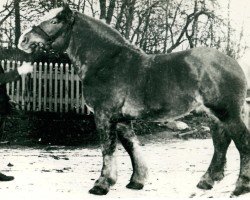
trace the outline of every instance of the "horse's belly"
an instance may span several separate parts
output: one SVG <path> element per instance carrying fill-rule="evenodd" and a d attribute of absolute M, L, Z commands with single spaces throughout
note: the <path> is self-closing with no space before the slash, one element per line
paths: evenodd
<path fill-rule="evenodd" d="M 189 114 L 191 111 L 196 110 L 205 110 L 202 97 L 197 93 L 191 98 L 190 96 L 185 98 L 184 97 L 180 98 L 176 97 L 174 101 L 167 102 L 164 106 L 158 106 L 158 110 L 157 107 L 149 106 L 152 108 L 145 111 L 148 111 L 143 113 L 145 114 L 144 118 L 148 119 L 146 120 L 161 122 L 177 119 Z"/>

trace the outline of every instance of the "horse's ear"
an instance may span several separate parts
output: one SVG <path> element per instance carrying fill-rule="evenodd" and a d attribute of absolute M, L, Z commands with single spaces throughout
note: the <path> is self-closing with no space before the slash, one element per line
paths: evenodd
<path fill-rule="evenodd" d="M 63 11 L 66 13 L 72 13 L 71 9 L 70 8 L 68 3 L 64 3 L 63 6 Z"/>
<path fill-rule="evenodd" d="M 66 20 L 71 21 L 73 17 L 73 12 L 72 11 L 67 3 L 66 2 L 63 6 L 63 10 L 60 15 L 60 17 L 61 17 Z"/>

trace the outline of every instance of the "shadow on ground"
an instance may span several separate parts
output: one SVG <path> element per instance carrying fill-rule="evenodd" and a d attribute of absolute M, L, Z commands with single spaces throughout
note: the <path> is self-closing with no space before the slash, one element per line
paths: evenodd
<path fill-rule="evenodd" d="M 8 141 L 14 145 L 25 145 L 29 146 L 40 145 L 59 145 L 72 146 L 95 145 L 99 143 L 98 135 L 97 133 L 93 115 L 79 115 L 72 113 L 61 114 L 44 112 L 26 113 L 20 111 L 16 111 L 7 117 L 4 132 L 4 141 Z M 180 131 L 173 131 L 168 128 L 165 123 L 148 122 L 140 121 L 133 121 L 133 128 L 138 136 L 148 136 L 145 138 L 151 138 L 158 139 L 165 138 L 170 139 L 178 137 L 180 133 L 195 130 L 193 134 L 188 135 L 181 137 L 184 139 L 194 138 L 203 139 L 210 137 L 209 131 L 199 131 L 201 126 L 209 126 L 212 124 L 210 119 L 203 113 L 198 114 L 196 113 L 192 113 L 180 120 L 188 124 L 190 128 L 188 130 Z"/>

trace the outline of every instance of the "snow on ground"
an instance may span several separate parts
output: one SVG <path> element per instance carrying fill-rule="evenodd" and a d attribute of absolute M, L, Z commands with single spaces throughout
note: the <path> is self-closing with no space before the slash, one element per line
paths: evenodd
<path fill-rule="evenodd" d="M 210 163 L 213 151 L 213 147 L 211 139 L 201 140 L 162 140 L 144 141 L 143 149 L 143 153 L 147 160 L 150 171 L 150 174 L 146 185 L 143 190 L 137 191 L 128 189 L 124 186 L 128 183 L 131 173 L 131 166 L 129 158 L 120 144 L 117 152 L 119 174 L 117 183 L 106 196 L 95 196 L 88 193 L 88 190 L 93 186 L 95 179 L 99 177 L 102 162 L 101 153 L 98 148 L 78 148 L 70 149 L 61 147 L 49 150 L 44 149 L 24 148 L 10 148 L 0 147 L 0 154 L 1 158 L 0 168 L 2 173 L 15 176 L 15 180 L 10 182 L 0 182 L 0 193 L 1 199 L 18 199 L 22 200 L 29 199 L 65 199 L 69 200 L 74 199 L 102 199 L 153 198 L 174 198 L 205 197 L 228 198 L 233 190 L 239 171 L 239 156 L 238 152 L 232 143 L 228 152 L 228 161 L 224 179 L 219 183 L 215 184 L 214 188 L 209 191 L 204 191 L 196 188 L 196 185 Z M 243 197 L 250 198 L 250 194 L 240 196 Z M 9 162 L 14 166 L 7 166 Z"/>

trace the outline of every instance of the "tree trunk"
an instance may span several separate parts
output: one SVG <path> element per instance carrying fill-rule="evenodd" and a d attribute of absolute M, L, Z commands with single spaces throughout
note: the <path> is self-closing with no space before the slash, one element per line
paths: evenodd
<path fill-rule="evenodd" d="M 166 7 L 165 16 L 166 14 L 165 21 L 165 34 L 163 48 L 163 53 L 166 53 L 167 47 L 168 35 L 169 23 L 168 18 L 169 20 L 169 1 L 171 0 L 166 0 Z"/>
<path fill-rule="evenodd" d="M 57 0 L 53 0 L 52 3 L 53 8 L 55 8 L 59 5 L 58 4 Z"/>
<path fill-rule="evenodd" d="M 18 45 L 18 41 L 21 34 L 21 27 L 20 22 L 21 24 L 20 15 L 20 0 L 14 0 L 15 16 L 15 44 L 16 48 Z"/>
<path fill-rule="evenodd" d="M 110 1 L 107 13 L 106 22 L 108 24 L 110 24 L 113 16 L 115 6 L 116 2 L 116 0 L 110 0 Z"/>
<path fill-rule="evenodd" d="M 122 19 L 125 11 L 126 6 L 127 8 L 128 0 L 124 0 L 121 2 L 123 2 L 121 6 L 120 12 L 118 16 L 117 17 L 116 25 L 115 26 L 115 30 L 116 28 L 119 32 L 119 30 L 121 26 Z"/>
<path fill-rule="evenodd" d="M 106 0 L 99 0 L 100 8 L 100 19 L 105 19 L 106 17 Z"/>
<path fill-rule="evenodd" d="M 231 0 L 228 0 L 227 15 L 227 48 L 226 46 L 227 55 L 231 56 L 231 43 L 230 45 L 231 41 L 231 25 L 230 18 L 230 14 Z"/>
<path fill-rule="evenodd" d="M 128 11 L 128 15 L 126 17 L 126 22 L 125 37 L 127 39 L 129 39 L 131 27 L 132 27 L 132 24 L 134 16 L 135 2 L 137 1 L 133 0 L 129 3 Z"/>

